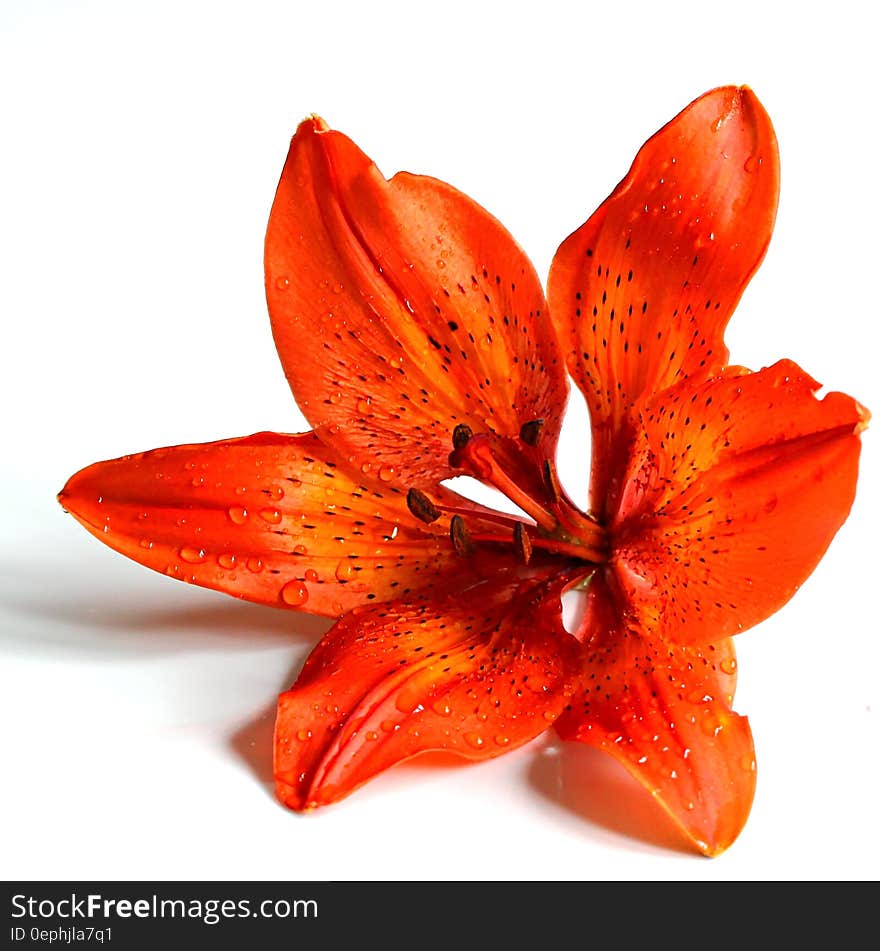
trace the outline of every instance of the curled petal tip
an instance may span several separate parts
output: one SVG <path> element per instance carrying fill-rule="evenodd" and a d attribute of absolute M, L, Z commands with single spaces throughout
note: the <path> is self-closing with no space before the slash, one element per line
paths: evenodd
<path fill-rule="evenodd" d="M 310 113 L 307 117 L 302 120 L 299 125 L 297 131 L 297 135 L 306 132 L 311 132 L 317 134 L 324 133 L 330 131 L 330 126 L 322 117 L 315 113 Z"/>

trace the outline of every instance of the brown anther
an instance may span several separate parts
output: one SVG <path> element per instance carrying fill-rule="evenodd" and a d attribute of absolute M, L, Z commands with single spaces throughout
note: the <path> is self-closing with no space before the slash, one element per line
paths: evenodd
<path fill-rule="evenodd" d="M 515 543 L 519 554 L 524 564 L 528 565 L 532 555 L 532 543 L 523 523 L 517 522 L 515 525 L 513 534 Z"/>
<path fill-rule="evenodd" d="M 541 418 L 527 422 L 521 427 L 520 434 L 520 440 L 529 446 L 535 447 L 540 440 L 545 423 L 545 419 Z"/>
<path fill-rule="evenodd" d="M 455 450 L 460 450 L 465 447 L 474 435 L 472 429 L 466 424 L 459 424 L 454 428 L 452 438 L 453 446 Z"/>
<path fill-rule="evenodd" d="M 552 503 L 558 503 L 561 499 L 562 495 L 561 488 L 556 468 L 551 460 L 545 460 L 543 467 L 543 479 L 545 487 L 550 496 Z"/>
<path fill-rule="evenodd" d="M 473 545 L 470 534 L 464 522 L 463 518 L 459 515 L 454 515 L 451 520 L 450 525 L 450 537 L 454 548 L 457 554 L 463 557 L 469 557 L 473 552 Z"/>
<path fill-rule="evenodd" d="M 426 494 L 416 488 L 410 488 L 407 493 L 406 502 L 410 512 L 418 519 L 427 524 L 431 524 L 439 518 L 442 513 Z"/>

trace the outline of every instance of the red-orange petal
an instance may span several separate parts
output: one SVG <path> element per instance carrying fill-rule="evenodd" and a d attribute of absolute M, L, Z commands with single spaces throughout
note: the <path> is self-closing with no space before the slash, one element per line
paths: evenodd
<path fill-rule="evenodd" d="M 582 692 L 555 724 L 562 739 L 584 742 L 610 753 L 653 795 L 687 837 L 702 853 L 713 856 L 727 849 L 746 823 L 754 795 L 756 777 L 754 748 L 747 719 L 732 712 L 736 665 L 732 639 L 699 648 L 667 645 L 620 624 L 592 626 L 587 639 Z M 610 603 L 602 578 L 595 578 L 596 596 Z"/>
<path fill-rule="evenodd" d="M 300 810 L 335 802 L 388 767 L 428 750 L 448 751 L 470 759 L 489 759 L 531 740 L 550 725 L 565 706 L 579 668 L 580 645 L 562 628 L 560 595 L 568 580 L 558 575 L 549 582 L 498 579 L 439 600 L 419 599 L 361 608 L 339 621 L 312 653 L 294 687 L 280 697 L 276 724 L 275 767 L 277 795 L 288 807 Z"/>
<path fill-rule="evenodd" d="M 263 433 L 244 438 L 159 449 L 89 466 L 72 477 L 58 498 L 95 537 L 136 561 L 169 576 L 261 603 L 335 617 L 355 605 L 429 590 L 451 570 L 463 586 L 504 563 L 503 556 L 481 551 L 481 559 L 461 560 L 448 541 L 448 518 L 428 526 L 416 520 L 407 509 L 405 493 L 393 486 L 364 485 L 356 481 L 314 434 L 290 435 Z M 450 493 L 439 498 L 465 506 L 469 504 Z"/>
<path fill-rule="evenodd" d="M 557 437 L 567 390 L 565 373 L 539 281 L 527 257 L 501 225 L 467 196 L 432 178 L 400 173 L 389 181 L 349 139 L 313 117 L 302 123 L 293 139 L 270 216 L 265 249 L 266 290 L 275 341 L 293 393 L 315 432 L 343 458 L 354 458 L 407 484 L 428 485 L 455 474 L 448 464 L 453 429 L 457 424 L 516 438 L 524 421 L 543 417 L 548 447 Z"/>
<path fill-rule="evenodd" d="M 755 373 L 730 367 L 722 377 L 696 385 L 685 383 L 653 397 L 642 406 L 639 437 L 633 443 L 632 460 L 611 526 L 614 542 L 613 566 L 622 609 L 645 630 L 679 643 L 696 644 L 712 642 L 758 623 L 786 603 L 816 566 L 850 510 L 855 494 L 861 430 L 867 424 L 868 412 L 843 393 L 830 393 L 820 400 L 813 395 L 820 385 L 789 360 Z"/>
<path fill-rule="evenodd" d="M 779 176 L 777 145 L 769 117 L 749 88 L 725 87 L 713 90 L 691 104 L 643 145 L 625 179 L 585 224 L 561 245 L 551 267 L 548 296 L 570 372 L 587 399 L 593 426 L 592 505 L 603 516 L 606 496 L 622 457 L 620 442 L 629 410 L 647 396 L 684 378 L 705 379 L 727 362 L 723 334 L 728 319 L 768 247 L 776 212 Z"/>

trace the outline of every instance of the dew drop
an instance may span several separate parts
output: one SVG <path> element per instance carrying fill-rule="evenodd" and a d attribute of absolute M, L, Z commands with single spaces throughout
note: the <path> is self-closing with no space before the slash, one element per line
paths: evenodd
<path fill-rule="evenodd" d="M 505 735 L 499 734 L 494 737 L 494 742 L 498 745 L 504 747 L 510 744 L 510 738 Z"/>
<path fill-rule="evenodd" d="M 331 608 L 334 614 L 341 616 L 344 611 L 344 607 L 341 602 L 336 601 L 332 603 Z"/>
<path fill-rule="evenodd" d="M 267 508 L 260 511 L 259 516 L 268 523 L 273 524 L 278 524 L 281 522 L 282 518 L 281 512 L 277 509 L 271 509 Z"/>
<path fill-rule="evenodd" d="M 228 515 L 232 522 L 238 525 L 244 524 L 248 517 L 248 513 L 246 509 L 242 507 L 235 506 L 229 508 Z"/>
<path fill-rule="evenodd" d="M 383 731 L 387 733 L 393 732 L 399 728 L 399 724 L 394 721 L 395 720 L 387 719 L 381 722 L 380 726 Z"/>
<path fill-rule="evenodd" d="M 148 539 L 144 538 L 139 541 L 139 547 L 146 549 L 152 549 L 154 542 Z"/>
<path fill-rule="evenodd" d="M 346 581 L 352 578 L 354 574 L 354 569 L 350 559 L 341 559 L 337 565 L 335 571 L 336 578 L 340 581 Z"/>
<path fill-rule="evenodd" d="M 720 663 L 721 670 L 728 675 L 734 674 L 737 668 L 737 663 L 735 658 L 724 658 Z"/>
<path fill-rule="evenodd" d="M 357 408 L 358 412 L 362 414 L 366 414 L 369 412 L 371 405 L 371 399 L 367 397 L 361 397 L 357 402 Z"/>
<path fill-rule="evenodd" d="M 751 755 L 744 755 L 741 759 L 740 764 L 741 768 L 747 772 L 756 772 L 756 761 Z"/>
<path fill-rule="evenodd" d="M 191 481 L 192 487 L 199 487 L 205 485 L 205 480 L 204 476 L 195 476 Z"/>
<path fill-rule="evenodd" d="M 217 556 L 218 563 L 222 568 L 231 569 L 236 565 L 236 555 L 229 553 L 223 553 Z"/>
<path fill-rule="evenodd" d="M 299 606 L 305 604 L 308 600 L 309 594 L 304 582 L 297 580 L 286 583 L 281 590 L 281 598 L 284 603 L 290 606 Z"/>
<path fill-rule="evenodd" d="M 308 551 L 305 545 L 301 544 L 296 544 L 293 549 L 294 553 L 301 556 L 306 555 Z"/>
<path fill-rule="evenodd" d="M 204 549 L 198 549 L 190 547 L 184 547 L 179 550 L 179 557 L 188 563 L 197 564 L 204 562 L 206 558 L 206 554 Z"/>
<path fill-rule="evenodd" d="M 396 469 L 392 466 L 381 466 L 378 471 L 378 476 L 381 481 L 387 483 L 392 481 L 396 475 Z"/>
<path fill-rule="evenodd" d="M 289 288 L 290 282 L 287 277 L 281 276 L 276 279 L 275 284 L 276 289 L 281 291 L 285 291 Z"/>
<path fill-rule="evenodd" d="M 550 710 L 546 710 L 543 715 L 544 719 L 550 722 L 556 721 L 554 720 L 558 718 L 558 713 Z"/>
<path fill-rule="evenodd" d="M 264 566 L 262 560 L 257 557 L 249 557 L 246 562 L 246 568 L 253 573 L 258 573 L 262 571 Z"/>
<path fill-rule="evenodd" d="M 279 501 L 284 497 L 284 489 L 280 487 L 276 486 L 268 490 L 271 496 L 274 500 Z"/>
<path fill-rule="evenodd" d="M 303 728 L 297 732 L 297 739 L 303 742 L 311 738 L 312 734 L 311 730 Z"/>
<path fill-rule="evenodd" d="M 763 158 L 754 155 L 750 155 L 746 160 L 743 167 L 747 173 L 752 174 L 758 170 L 763 163 Z"/>
<path fill-rule="evenodd" d="M 482 736 L 476 733 L 471 732 L 464 734 L 465 741 L 472 747 L 476 749 L 481 749 L 484 744 L 484 740 Z"/>
<path fill-rule="evenodd" d="M 701 722 L 701 730 L 708 736 L 715 737 L 722 731 L 723 726 L 719 720 L 712 716 L 706 716 Z"/>
<path fill-rule="evenodd" d="M 431 706 L 433 711 L 441 716 L 447 717 L 451 715 L 451 709 L 448 703 L 444 700 L 437 700 Z"/>
<path fill-rule="evenodd" d="M 305 579 L 307 582 L 314 583 L 318 581 L 319 577 L 317 571 L 314 569 L 308 569 L 305 573 Z"/>
<path fill-rule="evenodd" d="M 379 734 L 375 731 L 371 730 L 364 734 L 366 739 L 370 741 L 374 741 L 378 739 Z"/>

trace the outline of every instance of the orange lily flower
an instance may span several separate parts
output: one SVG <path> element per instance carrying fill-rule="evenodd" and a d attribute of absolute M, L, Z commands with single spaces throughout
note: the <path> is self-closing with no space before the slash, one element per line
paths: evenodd
<path fill-rule="evenodd" d="M 431 749 L 484 760 L 526 743 L 553 724 L 561 737 L 595 745 L 616 757 L 647 787 L 701 852 L 716 855 L 734 840 L 747 818 L 755 787 L 754 749 L 747 719 L 732 711 L 736 664 L 731 636 L 780 609 L 812 571 L 852 507 L 865 409 L 841 392 L 816 399 L 817 383 L 787 359 L 757 373 L 728 364 L 723 329 L 769 242 L 778 202 L 778 154 L 772 124 L 751 90 L 725 86 L 700 97 L 646 143 L 625 179 L 587 222 L 561 245 L 552 265 L 547 298 L 527 257 L 501 225 L 473 201 L 439 180 L 401 172 L 388 181 L 351 141 L 314 116 L 301 123 L 291 144 L 269 221 L 265 252 L 266 290 L 275 342 L 294 395 L 312 430 L 161 449 L 93 465 L 74 475 L 58 498 L 91 533 L 123 554 L 168 575 L 254 601 L 338 618 L 279 701 L 275 742 L 277 794 L 297 811 L 337 801 L 385 768 Z M 558 483 L 555 459 L 569 373 L 588 401 L 593 434 L 590 512 L 580 511 Z M 442 483 L 464 473 L 495 487 L 522 509 L 520 518 L 466 500 Z M 586 610 L 574 634 L 562 625 L 561 595 L 574 587 L 585 591 Z"/>

